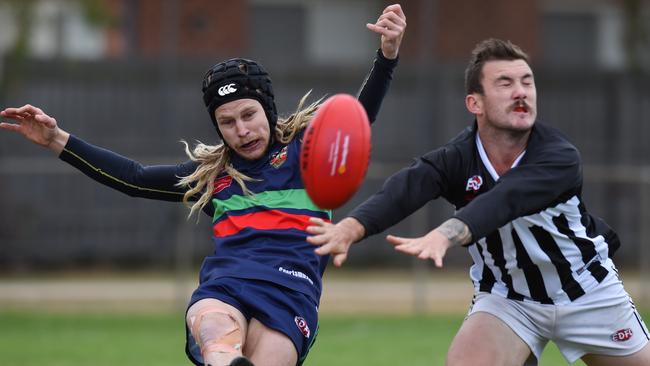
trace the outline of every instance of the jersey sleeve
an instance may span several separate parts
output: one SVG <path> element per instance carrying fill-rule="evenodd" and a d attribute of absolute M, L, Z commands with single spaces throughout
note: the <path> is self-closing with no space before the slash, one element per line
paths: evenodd
<path fill-rule="evenodd" d="M 449 161 L 453 156 L 447 147 L 443 147 L 418 158 L 411 166 L 403 169 L 388 178 L 380 191 L 376 193 L 363 203 L 355 208 L 348 216 L 356 219 L 365 227 L 365 238 L 383 231 L 399 222 L 430 201 L 446 194 L 449 184 L 447 168 Z"/>
<path fill-rule="evenodd" d="M 164 165 L 146 166 L 108 150 L 92 145 L 72 135 L 58 158 L 68 163 L 96 181 L 133 197 L 138 197 L 168 201 L 182 201 L 185 189 L 176 186 L 180 177 L 189 175 L 196 169 L 197 163 L 190 161 L 176 165 Z"/>
<path fill-rule="evenodd" d="M 385 58 L 380 48 L 373 63 L 373 66 L 363 83 L 358 95 L 358 99 L 365 109 L 369 119 L 370 123 L 374 122 L 379 112 L 383 100 L 389 88 L 393 76 L 393 72 L 398 62 L 398 58 L 392 60 Z"/>
<path fill-rule="evenodd" d="M 453 216 L 467 224 L 474 240 L 481 238 L 516 218 L 537 212 L 549 207 L 552 203 L 567 199 L 572 195 L 579 194 L 582 184 L 582 177 L 580 157 L 576 148 L 567 142 L 559 142 L 545 145 L 542 149 L 535 149 L 526 152 L 531 157 L 500 177 L 495 186 L 487 192 L 478 196 Z"/>

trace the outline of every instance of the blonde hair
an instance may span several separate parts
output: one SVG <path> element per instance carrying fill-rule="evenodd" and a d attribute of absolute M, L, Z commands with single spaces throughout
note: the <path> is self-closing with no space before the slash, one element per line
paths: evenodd
<path fill-rule="evenodd" d="M 223 143 L 216 145 L 208 145 L 198 142 L 195 148 L 191 152 L 187 141 L 181 141 L 185 147 L 185 151 L 191 160 L 199 163 L 197 169 L 191 174 L 180 179 L 176 186 L 188 188 L 183 197 L 183 201 L 190 209 L 189 217 L 201 210 L 209 203 L 213 193 L 214 182 L 219 176 L 225 174 L 232 177 L 242 188 L 245 195 L 252 195 L 251 191 L 247 188 L 245 182 L 254 180 L 235 169 L 230 163 L 232 151 L 228 146 Z M 311 92 L 310 90 L 300 99 L 295 112 L 285 119 L 279 118 L 274 133 L 275 140 L 283 144 L 287 144 L 295 138 L 296 134 L 303 130 L 311 120 L 323 99 L 323 97 L 303 108 L 306 101 Z M 191 198 L 195 197 L 200 193 L 199 199 L 193 204 L 188 203 Z"/>

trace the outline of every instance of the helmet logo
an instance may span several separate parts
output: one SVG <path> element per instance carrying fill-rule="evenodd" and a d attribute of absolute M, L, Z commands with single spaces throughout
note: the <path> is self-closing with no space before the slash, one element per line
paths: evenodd
<path fill-rule="evenodd" d="M 235 83 L 231 83 L 220 87 L 218 90 L 218 94 L 222 97 L 235 92 L 237 91 L 236 85 Z"/>

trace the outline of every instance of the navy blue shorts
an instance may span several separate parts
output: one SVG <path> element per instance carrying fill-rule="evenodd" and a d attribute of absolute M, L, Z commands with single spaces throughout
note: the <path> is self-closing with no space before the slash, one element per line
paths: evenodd
<path fill-rule="evenodd" d="M 193 293 L 188 308 L 197 301 L 206 298 L 213 298 L 224 302 L 236 308 L 245 316 L 248 321 L 253 317 L 266 326 L 282 333 L 289 337 L 297 350 L 298 360 L 297 365 L 301 365 L 315 340 L 318 329 L 318 312 L 317 305 L 311 298 L 304 294 L 267 281 L 227 277 L 223 277 L 203 283 Z M 203 365 L 201 353 L 199 348 L 186 325 L 186 353 L 189 359 L 196 365 Z"/>

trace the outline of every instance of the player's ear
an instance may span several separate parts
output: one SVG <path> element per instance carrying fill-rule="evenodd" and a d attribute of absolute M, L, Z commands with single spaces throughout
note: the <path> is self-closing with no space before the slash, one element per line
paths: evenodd
<path fill-rule="evenodd" d="M 469 112 L 473 114 L 477 115 L 482 113 L 482 104 L 479 96 L 474 93 L 472 94 L 468 94 L 465 99 L 466 107 Z"/>

